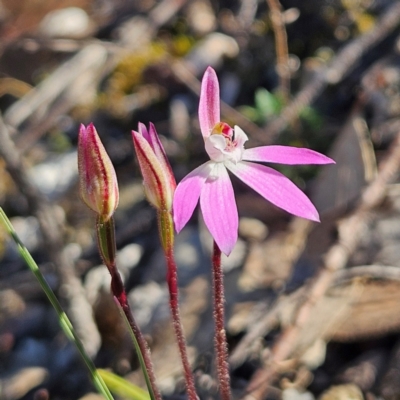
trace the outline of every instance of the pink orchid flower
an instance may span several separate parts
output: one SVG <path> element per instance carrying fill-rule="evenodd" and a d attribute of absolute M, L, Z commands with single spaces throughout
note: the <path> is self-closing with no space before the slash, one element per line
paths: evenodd
<path fill-rule="evenodd" d="M 91 123 L 86 127 L 81 123 L 78 139 L 78 166 L 81 198 L 88 206 L 105 220 L 108 220 L 113 214 L 118 205 L 119 195 L 117 179 L 115 171 L 111 161 L 103 145 L 93 124 Z"/>
<path fill-rule="evenodd" d="M 305 194 L 286 177 L 282 174 L 269 167 L 251 162 L 268 162 L 292 165 L 301 164 L 331 164 L 333 160 L 317 152 L 308 149 L 274 145 L 245 149 L 244 145 L 248 138 L 241 128 L 237 126 L 233 128 L 220 120 L 219 84 L 215 71 L 209 66 L 202 80 L 199 108 L 199 117 L 200 127 L 205 143 L 205 148 L 210 160 L 189 173 L 178 185 L 175 192 L 173 206 L 175 227 L 178 233 L 182 230 L 192 215 L 199 200 L 205 223 L 219 248 L 224 254 L 229 255 L 237 241 L 238 233 L 238 213 L 233 188 L 227 170 L 228 170 L 270 202 L 294 215 L 315 221 L 319 221 L 318 213 L 314 206 Z"/>

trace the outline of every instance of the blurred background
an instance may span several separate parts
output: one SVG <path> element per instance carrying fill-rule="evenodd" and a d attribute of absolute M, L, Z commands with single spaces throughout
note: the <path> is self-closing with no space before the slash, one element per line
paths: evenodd
<path fill-rule="evenodd" d="M 275 166 L 308 194 L 321 214 L 321 225 L 295 218 L 271 205 L 233 177 L 240 218 L 239 240 L 231 256 L 223 260 L 226 277 L 226 316 L 234 397 L 257 399 L 400 399 L 400 192 L 397 179 L 400 162 L 400 2 L 396 0 L 160 0 L 0 0 L 0 203 L 69 315 L 88 352 L 98 367 L 109 369 L 137 385 L 144 385 L 137 358 L 109 291 L 110 278 L 98 255 L 95 233 L 95 215 L 79 200 L 76 149 L 79 124 L 93 122 L 116 168 L 120 189 L 120 205 L 115 214 L 119 269 L 124 278 L 135 317 L 145 333 L 151 348 L 159 385 L 166 399 L 185 398 L 178 354 L 170 324 L 164 257 L 159 245 L 155 212 L 145 199 L 130 132 L 140 123 L 154 122 L 178 180 L 207 160 L 197 116 L 200 79 L 209 64 L 217 71 L 221 87 L 223 121 L 240 126 L 249 136 L 247 147 L 278 144 L 312 148 L 337 160 L 336 166 Z M 58 326 L 57 316 L 5 232 L 0 228 L 0 400 L 55 400 L 98 399 L 83 363 Z M 200 399 L 218 398 L 213 351 L 213 327 L 210 284 L 210 257 L 212 241 L 198 212 L 176 240 L 176 255 L 179 268 L 183 320 Z"/>

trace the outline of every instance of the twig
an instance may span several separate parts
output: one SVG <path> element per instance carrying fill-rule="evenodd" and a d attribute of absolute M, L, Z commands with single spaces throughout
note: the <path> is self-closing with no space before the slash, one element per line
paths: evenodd
<path fill-rule="evenodd" d="M 265 367 L 257 371 L 253 377 L 248 387 L 246 400 L 263 399 L 270 383 L 271 379 L 277 371 L 277 365 L 288 358 L 292 354 L 297 337 L 305 327 L 313 311 L 315 305 L 324 295 L 331 284 L 337 271 L 343 269 L 346 265 L 350 256 L 358 245 L 363 227 L 369 217 L 371 210 L 382 202 L 386 193 L 386 187 L 397 178 L 400 167 L 400 132 L 390 147 L 389 154 L 381 165 L 377 176 L 374 180 L 363 192 L 358 205 L 352 214 L 343 221 L 339 230 L 339 239 L 330 249 L 326 255 L 323 267 L 318 275 L 310 285 L 307 291 L 308 295 L 307 299 L 298 310 L 294 323 L 284 331 L 272 349 L 271 354 L 271 362 Z"/>
<path fill-rule="evenodd" d="M 275 141 L 277 136 L 293 121 L 297 118 L 301 110 L 312 103 L 321 93 L 327 85 L 338 83 L 353 70 L 357 63 L 364 54 L 390 34 L 399 24 L 400 20 L 400 3 L 395 1 L 377 21 L 374 28 L 363 35 L 355 39 L 343 48 L 337 55 L 330 65 L 324 69 L 305 87 L 304 87 L 282 112 L 278 118 L 266 126 L 267 133 L 262 136 L 257 138 L 265 144 Z"/>
<path fill-rule="evenodd" d="M 278 326 L 279 322 L 279 314 L 281 310 L 281 305 L 282 303 L 278 301 L 269 309 L 267 309 L 267 305 L 263 307 L 265 314 L 259 321 L 255 322 L 251 329 L 241 340 L 238 345 L 234 350 L 229 358 L 229 362 L 232 368 L 235 368 L 241 365 L 248 357 L 250 350 L 249 350 L 253 343 L 255 343 L 259 338 L 264 336 L 266 332 L 270 332 L 273 328 Z"/>
<path fill-rule="evenodd" d="M 4 116 L 4 120 L 15 129 L 20 129 L 20 136 L 21 142 L 16 144 L 22 146 L 23 150 L 29 149 L 34 141 L 38 139 L 55 124 L 59 116 L 69 112 L 80 100 L 88 88 L 92 88 L 117 65 L 121 58 L 133 50 L 146 45 L 156 33 L 158 28 L 164 24 L 177 13 L 177 12 L 188 0 L 164 0 L 155 6 L 149 13 L 146 19 L 136 16 L 125 22 L 123 32 L 116 44 L 102 42 L 97 40 L 90 40 L 86 42 L 83 48 L 79 48 L 80 42 L 75 43 L 78 53 L 59 67 L 45 80 L 9 108 Z M 73 41 L 53 41 L 43 41 L 45 46 L 63 43 L 71 47 L 74 43 Z M 35 40 L 39 46 L 43 43 L 39 40 Z M 21 125 L 25 124 L 21 131 Z"/>
<path fill-rule="evenodd" d="M 151 19 L 153 27 L 158 28 L 167 22 L 176 15 L 178 11 L 188 0 L 164 0 L 154 7 L 149 14 L 149 18 Z"/>
<path fill-rule="evenodd" d="M 240 3 L 240 9 L 237 16 L 238 22 L 239 20 L 241 25 L 243 29 L 243 30 L 248 31 L 256 16 L 258 8 L 258 1 L 256 0 L 241 0 Z"/>
<path fill-rule="evenodd" d="M 97 69 L 105 63 L 106 52 L 102 46 L 96 45 L 89 45 L 72 58 L 63 64 L 45 80 L 35 88 L 34 88 L 18 101 L 11 106 L 4 115 L 4 121 L 12 126 L 16 129 L 33 114 L 39 113 L 38 117 L 46 115 L 49 107 L 64 91 L 68 91 L 71 85 L 83 74 L 88 72 L 93 73 L 93 68 Z"/>
<path fill-rule="evenodd" d="M 57 271 L 61 282 L 67 290 L 63 290 L 62 293 L 65 297 L 70 315 L 74 325 L 89 355 L 94 356 L 97 352 L 100 346 L 101 339 L 95 323 L 93 317 L 92 309 L 87 300 L 81 282 L 77 277 L 74 270 L 74 266 L 71 261 L 62 251 L 63 247 L 63 243 L 61 233 L 63 228 L 57 223 L 58 219 L 47 200 L 32 183 L 28 176 L 27 172 L 19 153 L 15 147 L 10 137 L 8 129 L 0 116 L 0 155 L 5 160 L 7 170 L 14 181 L 17 187 L 25 197 L 29 208 L 30 213 L 37 217 L 46 247 L 47 255 L 57 268 Z"/>
<path fill-rule="evenodd" d="M 278 0 L 266 0 L 270 10 L 270 17 L 275 38 L 275 46 L 277 61 L 276 69 L 279 77 L 279 90 L 285 102 L 289 99 L 290 91 L 290 75 L 288 51 L 287 34 L 284 20 L 282 12 L 282 7 Z"/>

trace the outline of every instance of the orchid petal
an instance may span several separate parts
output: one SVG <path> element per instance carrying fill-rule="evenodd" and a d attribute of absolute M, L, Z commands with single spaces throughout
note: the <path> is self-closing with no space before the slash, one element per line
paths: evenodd
<path fill-rule="evenodd" d="M 215 164 L 210 161 L 198 167 L 186 176 L 178 185 L 175 191 L 173 203 L 173 213 L 175 228 L 178 234 L 186 224 L 192 215 L 199 199 L 202 188 L 214 165 Z"/>
<path fill-rule="evenodd" d="M 226 146 L 226 140 L 224 136 L 220 135 L 210 135 L 209 137 L 205 139 L 205 149 L 209 156 L 212 161 L 219 162 L 223 161 L 225 157 L 225 153 L 224 150 Z"/>
<path fill-rule="evenodd" d="M 149 136 L 149 142 L 156 156 L 160 163 L 167 180 L 169 181 L 173 191 L 175 190 L 176 184 L 172 169 L 164 148 L 157 132 L 153 123 L 150 123 Z"/>
<path fill-rule="evenodd" d="M 218 79 L 214 70 L 210 67 L 208 67 L 202 79 L 200 99 L 199 104 L 199 122 L 201 131 L 204 138 L 207 138 L 210 134 L 213 128 L 220 120 L 220 110 L 219 87 Z"/>
<path fill-rule="evenodd" d="M 242 162 L 237 164 L 230 163 L 226 163 L 227 168 L 241 180 L 258 193 L 273 204 L 281 208 L 294 215 L 315 221 L 319 221 L 319 216 L 317 211 L 314 206 L 305 194 L 285 176 L 271 168 L 267 167 L 263 165 L 246 162 Z"/>
<path fill-rule="evenodd" d="M 132 130 L 132 137 L 136 153 L 143 178 L 145 191 L 147 197 L 150 203 L 158 209 L 166 206 L 167 194 L 167 189 L 164 178 L 164 172 L 151 146 L 142 133 Z"/>
<path fill-rule="evenodd" d="M 238 233 L 238 213 L 233 188 L 227 171 L 223 163 L 216 163 L 211 173 L 202 188 L 200 198 L 200 204 L 205 223 L 218 246 L 224 254 L 229 255 L 237 241 Z"/>
<path fill-rule="evenodd" d="M 148 141 L 152 148 L 156 156 L 159 160 L 165 160 L 167 159 L 165 151 L 160 140 L 153 123 L 149 123 L 149 137 Z"/>
<path fill-rule="evenodd" d="M 332 159 L 318 152 L 305 148 L 299 148 L 287 146 L 272 145 L 274 146 L 265 146 L 248 149 L 244 151 L 242 159 L 248 161 L 269 162 L 289 165 L 312 164 L 328 164 L 335 163 Z"/>
<path fill-rule="evenodd" d="M 237 142 L 237 146 L 241 148 L 243 148 L 245 142 L 248 141 L 248 137 L 246 134 L 239 126 L 235 125 L 234 128 L 234 134 L 235 142 Z"/>
<path fill-rule="evenodd" d="M 139 122 L 138 125 L 138 130 L 141 135 L 145 138 L 145 140 L 149 142 L 150 140 L 149 132 L 148 132 L 147 128 L 144 123 Z"/>

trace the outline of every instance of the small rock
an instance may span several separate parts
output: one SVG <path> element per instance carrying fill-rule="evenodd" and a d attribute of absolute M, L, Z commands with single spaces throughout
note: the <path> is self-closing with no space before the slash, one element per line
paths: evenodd
<path fill-rule="evenodd" d="M 22 242 L 31 253 L 36 250 L 41 240 L 41 235 L 38 220 L 34 217 L 31 216 L 26 218 L 20 217 L 15 217 L 10 220 L 18 236 Z"/>
<path fill-rule="evenodd" d="M 332 386 L 320 396 L 319 400 L 344 400 L 342 399 L 351 400 L 364 400 L 363 395 L 359 387 L 353 384 L 347 384 L 343 385 Z"/>
<path fill-rule="evenodd" d="M 105 265 L 100 265 L 91 269 L 86 275 L 85 282 L 86 295 L 91 305 L 93 305 L 97 299 L 101 290 L 108 292 L 110 291 L 111 277 L 109 272 Z M 123 280 L 128 276 L 131 269 L 137 266 L 143 252 L 142 246 L 135 244 L 129 244 L 117 252 L 117 266 Z"/>
<path fill-rule="evenodd" d="M 166 285 L 160 285 L 154 282 L 150 282 L 145 285 L 140 286 L 128 294 L 129 302 L 132 307 L 132 311 L 136 321 L 143 331 L 144 332 L 150 332 L 154 323 L 167 320 L 170 314 L 169 307 L 169 294 Z"/>
<path fill-rule="evenodd" d="M 0 325 L 4 319 L 14 317 L 22 313 L 25 309 L 25 303 L 22 297 L 16 292 L 12 289 L 6 289 L 0 291 Z"/>
<path fill-rule="evenodd" d="M 133 48 L 136 50 L 138 40 L 140 40 L 140 43 L 146 44 L 151 42 L 152 38 L 152 29 L 150 26 L 149 20 L 147 18 L 140 16 L 134 16 L 134 17 L 127 20 L 127 21 L 120 24 L 116 31 L 117 40 L 121 46 L 127 49 Z"/>
<path fill-rule="evenodd" d="M 29 177 L 39 189 L 43 193 L 49 197 L 52 200 L 56 199 L 66 192 L 75 182 L 77 179 L 78 174 L 77 159 L 77 151 L 73 151 L 65 154 L 55 156 L 50 160 L 35 166 L 29 172 Z"/>
<path fill-rule="evenodd" d="M 213 10 L 209 1 L 203 0 L 197 0 L 189 3 L 187 17 L 189 26 L 194 30 L 194 32 L 200 35 L 204 35 L 214 30 L 216 26 L 216 21 L 215 14 Z"/>
<path fill-rule="evenodd" d="M 243 237 L 250 240 L 261 241 L 267 237 L 268 233 L 268 228 L 264 223 L 257 219 L 253 218 L 248 218 L 244 217 L 240 218 L 239 225 L 239 234 Z"/>
<path fill-rule="evenodd" d="M 40 33 L 48 37 L 54 38 L 58 37 L 69 38 L 81 38 L 87 36 L 92 30 L 92 24 L 88 15 L 83 9 L 76 7 L 69 7 L 63 9 L 55 10 L 48 13 L 41 22 L 39 28 Z"/>
<path fill-rule="evenodd" d="M 326 343 L 323 339 L 319 338 L 302 354 L 301 358 L 301 362 L 311 369 L 314 369 L 322 365 L 325 360 L 326 354 Z"/>
<path fill-rule="evenodd" d="M 232 37 L 219 33 L 211 33 L 196 45 L 186 58 L 186 61 L 189 63 L 194 74 L 201 75 L 208 66 L 219 67 L 225 57 L 234 58 L 239 52 L 239 47 L 236 41 Z"/>
<path fill-rule="evenodd" d="M 32 389 L 36 387 L 44 382 L 48 375 L 48 372 L 45 368 L 35 367 L 21 369 L 10 377 L 6 378 L 0 380 L 1 396 L 2 399 L 13 400 L 19 399 L 29 392 Z"/>
<path fill-rule="evenodd" d="M 88 272 L 85 278 L 84 285 L 86 292 L 86 296 L 90 304 L 94 305 L 98 298 L 101 290 L 108 292 L 110 291 L 111 279 L 110 273 L 104 265 L 100 265 L 93 268 Z"/>
<path fill-rule="evenodd" d="M 64 247 L 63 251 L 64 255 L 67 259 L 72 260 L 72 262 L 76 262 L 81 257 L 82 251 L 82 247 L 77 243 L 69 243 Z"/>
<path fill-rule="evenodd" d="M 117 265 L 120 270 L 126 274 L 133 268 L 137 266 L 138 262 L 139 262 L 143 252 L 143 247 L 137 244 L 133 243 L 126 246 L 117 252 Z"/>
<path fill-rule="evenodd" d="M 228 330 L 231 335 L 236 335 L 245 330 L 249 325 L 249 316 L 254 308 L 255 306 L 255 302 L 247 302 L 235 304 L 233 308 L 232 315 L 229 319 L 227 325 Z"/>
<path fill-rule="evenodd" d="M 309 392 L 308 391 L 302 392 L 294 388 L 288 388 L 282 391 L 282 400 L 313 400 L 315 399 L 313 395 Z"/>

